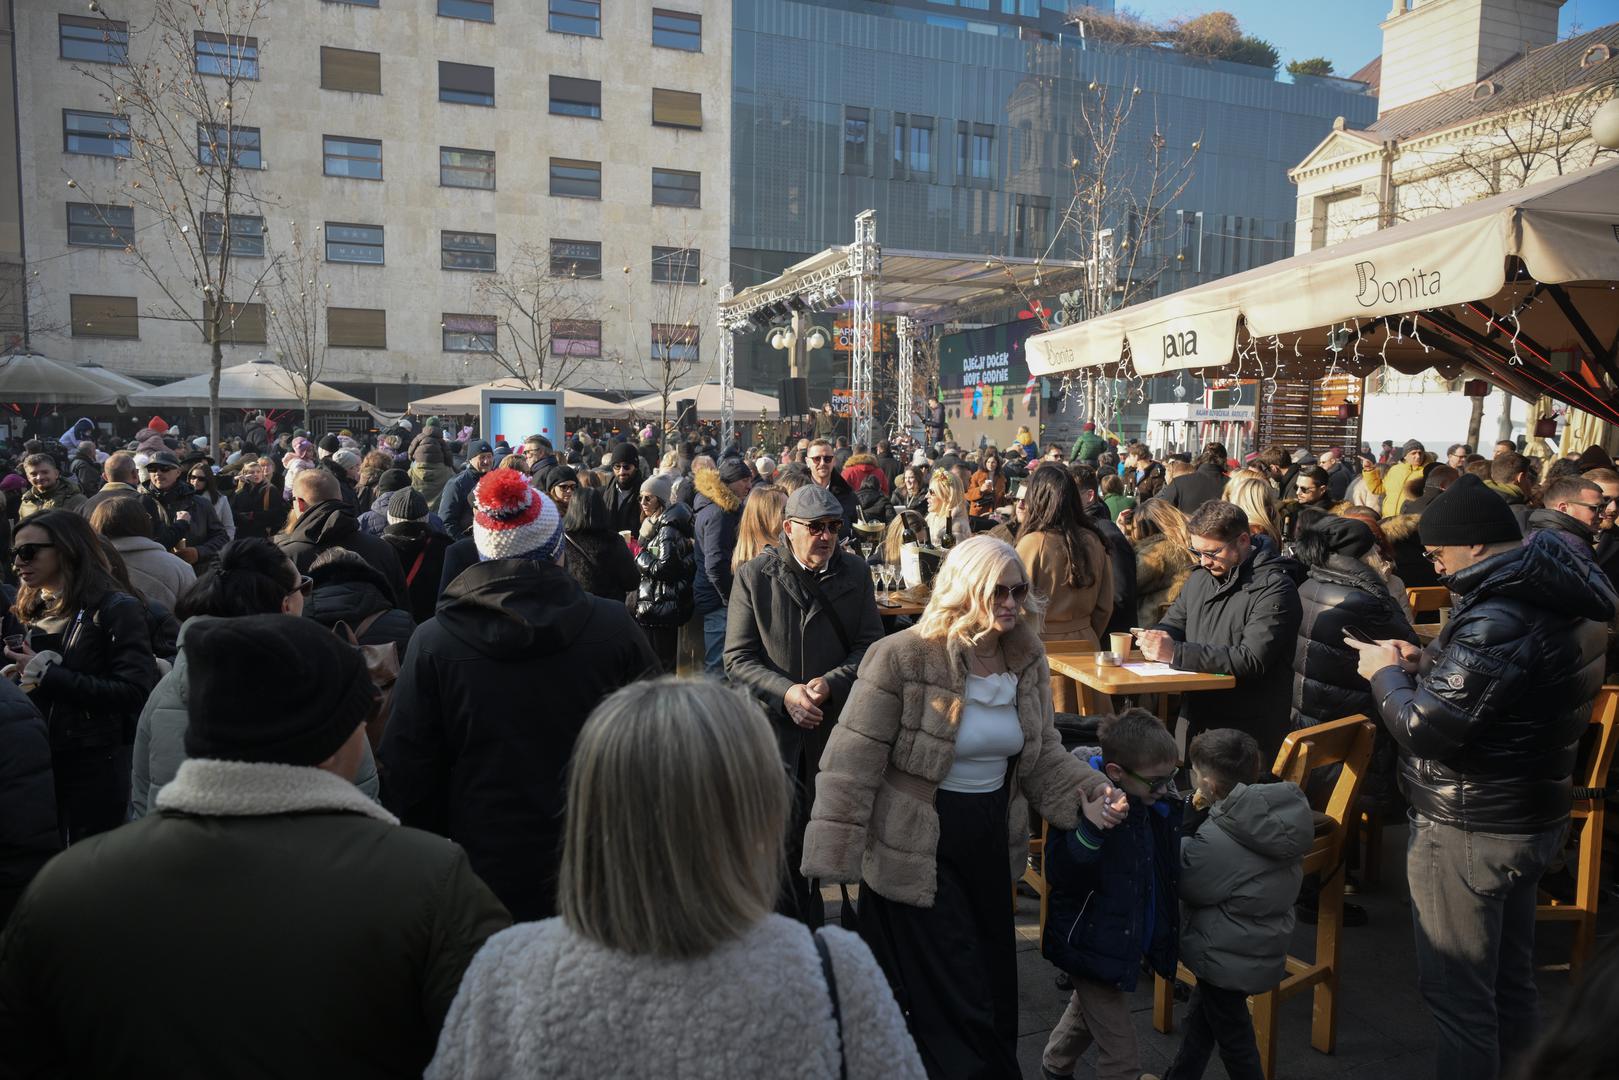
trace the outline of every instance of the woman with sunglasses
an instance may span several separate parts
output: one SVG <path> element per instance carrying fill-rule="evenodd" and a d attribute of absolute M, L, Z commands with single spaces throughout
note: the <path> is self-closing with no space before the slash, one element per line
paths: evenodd
<path fill-rule="evenodd" d="M 60 829 L 67 844 L 120 825 L 128 802 L 130 749 L 140 708 L 158 679 L 145 603 L 119 588 L 101 541 L 86 519 L 73 511 L 51 511 L 31 517 L 17 529 L 12 558 L 20 584 L 12 613 L 24 632 L 6 636 L 5 656 L 49 724 Z"/>
<path fill-rule="evenodd" d="M 1053 722 L 1049 670 L 1038 632 L 1041 608 L 1015 549 L 991 536 L 976 536 L 953 548 L 942 565 L 928 606 L 917 625 L 872 644 L 821 760 L 812 817 L 805 836 L 802 874 L 829 882 L 860 883 L 859 928 L 894 989 L 930 1077 L 1017 1077 L 1018 997 L 1012 887 L 1026 866 L 1030 809 L 1059 829 L 1074 829 L 1081 813 L 1103 829 L 1123 819 L 1110 781 L 1064 750 Z"/>
<path fill-rule="evenodd" d="M 310 577 L 300 575 L 292 561 L 268 540 L 255 538 L 232 541 L 222 550 L 217 561 L 179 601 L 176 614 L 182 621 L 179 652 L 170 671 L 156 684 L 135 725 L 133 762 L 127 777 L 133 818 L 144 817 L 153 807 L 158 789 L 173 779 L 185 759 L 184 736 L 189 723 L 188 702 L 188 669 L 184 646 L 186 631 L 193 617 L 236 618 L 250 615 L 282 613 L 301 616 L 314 584 Z M 378 797 L 378 778 L 369 740 L 354 784 L 375 801 Z M 287 678 L 297 678 L 296 672 L 285 672 Z"/>
<path fill-rule="evenodd" d="M 236 527 L 229 496 L 221 492 L 218 480 L 212 467 L 206 459 L 193 459 L 186 463 L 186 479 L 195 494 L 209 503 L 224 529 L 228 540 L 236 538 Z"/>
<path fill-rule="evenodd" d="M 641 484 L 639 496 L 643 518 L 639 534 L 640 549 L 636 561 L 640 580 L 633 614 L 647 636 L 665 674 L 675 674 L 680 627 L 689 621 L 695 609 L 695 581 L 694 520 L 691 509 L 673 496 L 674 477 L 662 472 Z"/>

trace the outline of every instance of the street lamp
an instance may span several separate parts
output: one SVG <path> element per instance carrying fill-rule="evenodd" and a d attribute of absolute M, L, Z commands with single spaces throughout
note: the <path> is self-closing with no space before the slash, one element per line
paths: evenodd
<path fill-rule="evenodd" d="M 1592 117 L 1591 132 L 1594 140 L 1602 149 L 1619 150 L 1619 96 L 1611 99 L 1599 108 Z"/>
<path fill-rule="evenodd" d="M 798 378 L 808 350 L 824 348 L 830 339 L 821 327 L 808 324 L 805 312 L 794 310 L 789 325 L 778 326 L 771 330 L 767 339 L 772 348 L 788 352 L 789 362 L 789 377 Z"/>

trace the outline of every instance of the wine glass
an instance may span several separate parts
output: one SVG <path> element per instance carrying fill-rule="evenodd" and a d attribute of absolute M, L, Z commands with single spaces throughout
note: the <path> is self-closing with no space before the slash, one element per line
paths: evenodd
<path fill-rule="evenodd" d="M 901 576 L 898 567 L 892 564 L 884 564 L 884 572 L 888 581 L 888 586 L 890 591 L 896 590 L 902 582 Z"/>
<path fill-rule="evenodd" d="M 874 564 L 870 566 L 870 571 L 878 605 L 882 607 L 883 601 L 882 592 L 884 580 L 884 576 L 883 572 L 884 568 L 882 564 Z"/>

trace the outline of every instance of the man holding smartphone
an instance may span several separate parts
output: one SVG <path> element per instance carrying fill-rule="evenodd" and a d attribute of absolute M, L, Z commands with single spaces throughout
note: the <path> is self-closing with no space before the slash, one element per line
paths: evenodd
<path fill-rule="evenodd" d="M 1462 475 L 1425 510 L 1418 526 L 1425 553 L 1456 598 L 1449 621 L 1425 652 L 1403 642 L 1344 640 L 1360 653 L 1359 672 L 1369 680 L 1382 721 L 1401 750 L 1400 785 L 1412 808 L 1407 867 L 1416 926 L 1419 986 L 1439 1026 L 1438 1076 L 1484 1080 L 1495 1078 L 1537 1036 L 1533 951 L 1538 880 L 1562 848 L 1572 803 L 1571 774 L 1603 674 L 1607 629 L 1619 600 L 1586 546 L 1555 530 L 1540 530 L 1524 540 L 1510 506 L 1476 475 Z"/>

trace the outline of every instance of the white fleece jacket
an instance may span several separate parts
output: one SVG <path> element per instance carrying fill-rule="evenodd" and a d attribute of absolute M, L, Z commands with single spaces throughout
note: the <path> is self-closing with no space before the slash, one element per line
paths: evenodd
<path fill-rule="evenodd" d="M 739 938 L 696 961 L 669 961 L 618 953 L 570 932 L 558 918 L 517 925 L 490 938 L 472 962 L 452 1005 L 424 1080 L 475 1080 L 534 1077 L 574 1080 L 653 1075 L 681 1080 L 837 1080 L 839 1044 L 817 950 L 803 924 L 772 914 Z M 863 941 L 844 930 L 823 929 L 837 979 L 849 1080 L 925 1080 L 923 1066 L 884 976 Z"/>

